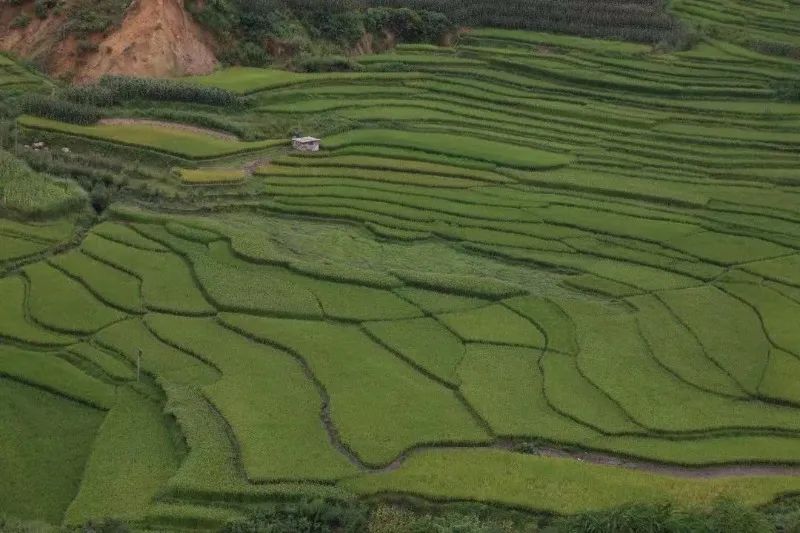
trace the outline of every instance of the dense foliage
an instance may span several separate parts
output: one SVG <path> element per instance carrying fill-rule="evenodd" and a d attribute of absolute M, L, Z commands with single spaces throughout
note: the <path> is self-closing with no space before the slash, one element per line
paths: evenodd
<path fill-rule="evenodd" d="M 195 18 L 211 30 L 226 44 L 222 59 L 226 62 L 248 65 L 264 65 L 268 60 L 268 55 L 287 56 L 301 55 L 332 50 L 339 51 L 352 47 L 368 32 L 382 37 L 387 31 L 396 40 L 408 42 L 436 42 L 452 29 L 452 24 L 444 14 L 423 9 L 415 10 L 404 8 L 368 8 L 357 0 L 338 0 L 322 2 L 315 0 L 214 0 L 206 2 L 187 0 L 186 5 Z"/>
<path fill-rule="evenodd" d="M 208 87 L 200 87 L 192 84 L 171 80 L 134 78 L 119 76 L 106 76 L 99 81 L 101 92 L 109 91 L 115 101 L 120 101 L 137 99 L 148 100 L 182 102 L 222 106 L 230 106 L 238 103 L 237 97 L 230 92 L 223 89 Z"/>
<path fill-rule="evenodd" d="M 502 2 L 489 2 L 485 0 L 363 0 L 372 6 L 391 7 L 406 7 L 416 10 L 429 10 L 443 13 L 456 23 L 472 27 L 483 26 L 556 32 L 595 37 L 608 37 L 641 42 L 656 43 L 660 41 L 674 42 L 685 31 L 679 21 L 667 14 L 664 0 L 619 0 L 604 2 L 592 0 L 509 0 Z"/>
<path fill-rule="evenodd" d="M 27 114 L 76 124 L 87 125 L 96 123 L 101 117 L 101 111 L 95 106 L 81 103 L 77 103 L 56 97 L 39 95 L 32 95 L 22 101 L 22 111 Z"/>

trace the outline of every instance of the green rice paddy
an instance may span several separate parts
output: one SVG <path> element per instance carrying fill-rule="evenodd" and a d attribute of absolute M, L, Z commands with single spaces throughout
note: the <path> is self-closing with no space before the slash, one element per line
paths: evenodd
<path fill-rule="evenodd" d="M 748 467 L 800 464 L 800 191 L 800 104 L 773 101 L 773 84 L 796 75 L 797 62 L 767 59 L 734 44 L 710 40 L 685 53 L 656 53 L 644 45 L 518 31 L 474 30 L 445 55 L 414 47 L 364 59 L 365 72 L 314 74 L 247 68 L 224 69 L 192 82 L 250 95 L 250 120 L 313 124 L 323 149 L 314 155 L 291 152 L 282 140 L 242 141 L 149 124 L 78 126 L 30 117 L 18 119 L 23 128 L 84 142 L 174 154 L 190 164 L 165 168 L 162 183 L 174 188 L 174 205 L 119 201 L 68 246 L 74 223 L 0 223 L 0 423 L 17 430 L 0 434 L 0 467 L 10 463 L 11 483 L 0 487 L 0 512 L 70 524 L 101 516 L 121 517 L 142 525 L 220 523 L 253 504 L 317 494 L 334 497 L 404 495 L 439 501 L 473 501 L 566 515 L 638 501 L 704 505 L 723 495 L 754 506 L 800 490 L 797 474 L 765 475 Z M 661 474 L 540 455 L 538 446 L 588 450 L 664 467 Z M 675 475 L 668 469 L 737 465 L 731 475 Z M 691 18 L 718 8 L 694 0 L 673 5 Z M 408 71 L 382 72 L 382 65 L 399 63 Z"/>

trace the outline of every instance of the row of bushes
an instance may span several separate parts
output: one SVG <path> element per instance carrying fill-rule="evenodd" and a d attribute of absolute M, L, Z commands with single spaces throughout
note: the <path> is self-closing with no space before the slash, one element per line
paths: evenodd
<path fill-rule="evenodd" d="M 62 91 L 60 95 L 63 99 L 79 104 L 103 107 L 119 104 L 131 100 L 142 100 L 180 102 L 219 106 L 233 106 L 241 104 L 241 99 L 233 93 L 223 89 L 211 87 L 206 87 L 178 81 L 162 79 L 137 78 L 120 76 L 104 76 L 94 85 L 70 87 Z"/>
<path fill-rule="evenodd" d="M 568 518 L 553 518 L 465 503 L 448 506 L 446 511 L 434 513 L 393 505 L 371 505 L 361 502 L 337 502 L 317 499 L 292 503 L 277 504 L 255 511 L 247 519 L 230 522 L 220 529 L 221 533 L 294 533 L 299 531 L 313 533 L 432 533 L 511 533 L 515 532 L 586 533 L 765 533 L 798 531 L 800 524 L 795 502 L 785 506 L 777 505 L 762 512 L 727 501 L 719 501 L 708 509 L 679 509 L 669 505 L 641 504 L 603 511 L 585 513 Z M 121 521 L 113 520 L 94 521 L 78 527 L 61 528 L 42 523 L 26 522 L 0 517 L 0 531 L 7 533 L 73 533 L 82 532 L 109 533 L 127 533 L 132 530 Z"/>
<path fill-rule="evenodd" d="M 773 87 L 777 99 L 788 102 L 800 102 L 800 79 L 797 80 L 776 82 Z"/>
<path fill-rule="evenodd" d="M 379 35 L 390 34 L 392 39 L 402 42 L 437 42 L 454 26 L 446 16 L 435 11 L 369 6 L 360 0 L 331 0 L 323 2 L 316 0 L 186 0 L 186 6 L 197 20 L 212 31 L 224 44 L 223 62 L 262 66 L 269 61 L 270 54 L 293 57 L 300 54 L 329 55 L 354 46 L 367 32 Z M 270 43 L 265 50 L 264 42 Z M 320 43 L 331 43 L 328 47 Z"/>
<path fill-rule="evenodd" d="M 666 504 L 636 504 L 615 509 L 587 513 L 565 518 L 551 518 L 516 512 L 489 508 L 475 504 L 452 506 L 448 512 L 433 514 L 396 506 L 380 505 L 371 509 L 367 504 L 356 502 L 344 503 L 316 500 L 279 506 L 257 512 L 247 520 L 230 523 L 221 530 L 225 533 L 250 533 L 264 531 L 279 533 L 300 531 L 317 532 L 423 533 L 436 532 L 485 533 L 517 532 L 586 533 L 771 533 L 777 531 L 796 531 L 800 523 L 792 505 L 787 512 L 774 513 L 770 510 L 763 512 L 722 499 L 707 509 L 682 509 Z"/>
<path fill-rule="evenodd" d="M 57 97 L 47 96 L 36 94 L 28 97 L 23 100 L 21 106 L 23 113 L 59 121 L 82 125 L 90 125 L 96 123 L 101 117 L 101 112 L 96 106 L 92 105 L 74 102 Z"/>
<path fill-rule="evenodd" d="M 360 0 L 372 7 L 406 7 L 418 11 L 433 11 L 442 13 L 457 24 L 476 27 L 482 26 L 566 33 L 594 37 L 602 37 L 650 43 L 669 42 L 680 40 L 680 34 L 686 31 L 682 23 L 666 12 L 664 0 L 640 0 L 635 2 L 620 0 L 508 0 L 501 2 L 490 2 L 486 0 Z"/>
<path fill-rule="evenodd" d="M 102 118 L 104 108 L 134 100 L 178 102 L 227 107 L 243 105 L 244 100 L 233 93 L 223 89 L 199 86 L 171 80 L 107 76 L 94 85 L 68 87 L 52 95 L 33 94 L 21 99 L 19 106 L 19 112 L 49 119 L 81 125 L 92 125 Z M 228 122 L 218 120 L 210 114 L 194 113 L 190 122 L 196 123 L 201 120 L 201 126 L 230 130 Z"/>

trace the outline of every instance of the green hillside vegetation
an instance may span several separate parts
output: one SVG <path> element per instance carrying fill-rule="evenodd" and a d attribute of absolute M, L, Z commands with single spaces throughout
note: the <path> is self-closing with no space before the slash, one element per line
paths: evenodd
<path fill-rule="evenodd" d="M 692 2 L 608 4 L 609 20 L 593 21 L 592 2 L 510 2 L 498 7 L 475 1 L 415 0 L 398 16 L 395 1 L 335 2 L 323 9 L 301 1 L 262 2 L 249 13 L 238 0 L 192 4 L 193 13 L 238 55 L 269 39 L 285 45 L 292 27 L 300 38 L 289 70 L 238 66 L 178 81 L 111 78 L 79 89 L 53 85 L 33 113 L 5 93 L 0 151 L 0 428 L 0 471 L 9 473 L 0 491 L 0 522 L 43 520 L 56 528 L 109 518 L 135 530 L 296 531 L 394 531 L 607 531 L 633 520 L 696 520 L 690 531 L 791 531 L 797 527 L 800 453 L 800 338 L 796 326 L 800 313 L 800 102 L 785 89 L 797 83 L 795 5 Z M 371 55 L 334 58 L 367 33 L 398 23 L 408 22 L 394 49 Z M 436 10 L 456 24 L 483 25 L 440 47 L 420 23 L 437 21 Z M 288 139 L 301 134 L 322 138 L 320 152 L 294 151 Z"/>
<path fill-rule="evenodd" d="M 8 152 L 0 149 L 0 212 L 11 215 L 21 215 L 27 217 L 40 217 L 55 216 L 80 209 L 86 204 L 86 194 L 72 182 L 54 179 L 36 172 L 23 162 Z"/>

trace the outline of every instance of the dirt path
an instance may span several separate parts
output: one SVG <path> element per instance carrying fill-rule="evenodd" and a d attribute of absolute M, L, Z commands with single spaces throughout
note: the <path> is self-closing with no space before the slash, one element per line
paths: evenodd
<path fill-rule="evenodd" d="M 708 479 L 728 477 L 773 476 L 800 476 L 800 465 L 776 464 L 739 464 L 696 466 L 686 466 L 662 463 L 598 452 L 580 451 L 572 451 L 554 447 L 542 446 L 528 452 L 519 452 L 541 457 L 569 459 L 589 464 L 635 470 L 660 475 L 696 479 Z M 389 472 L 400 469 L 408 459 L 421 452 L 435 450 L 457 450 L 466 448 L 479 449 L 496 449 L 514 451 L 517 442 L 501 440 L 486 446 L 468 446 L 464 447 L 444 446 L 424 446 L 405 451 L 388 465 L 376 468 L 368 468 L 365 470 L 372 473 Z"/>
<path fill-rule="evenodd" d="M 532 452 L 532 454 L 544 457 L 566 458 L 597 465 L 611 466 L 669 476 L 700 479 L 707 478 L 761 476 L 800 476 L 800 465 L 762 464 L 738 464 L 699 466 L 695 467 L 689 466 L 674 465 L 624 457 L 598 452 L 586 452 L 580 451 L 570 452 L 562 449 L 546 447 L 542 447 Z"/>
<path fill-rule="evenodd" d="M 235 135 L 217 130 L 179 123 L 155 120 L 148 119 L 128 118 L 108 118 L 102 119 L 97 123 L 103 125 L 148 125 L 166 128 L 181 130 L 189 132 L 212 136 L 223 140 L 236 141 L 240 140 Z"/>

